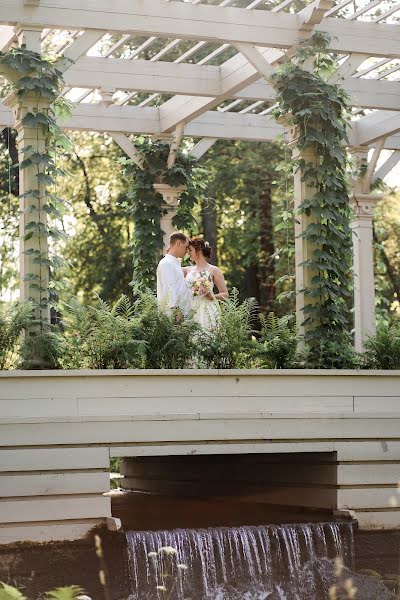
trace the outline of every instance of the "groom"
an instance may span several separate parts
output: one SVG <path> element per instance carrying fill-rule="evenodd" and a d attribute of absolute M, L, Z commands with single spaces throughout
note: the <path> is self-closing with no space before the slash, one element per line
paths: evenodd
<path fill-rule="evenodd" d="M 186 283 L 179 259 L 183 258 L 187 252 L 189 240 L 183 233 L 177 232 L 170 235 L 169 245 L 165 257 L 160 260 L 157 270 L 157 299 L 159 308 L 168 314 L 173 315 L 178 322 L 190 312 L 190 291 Z"/>

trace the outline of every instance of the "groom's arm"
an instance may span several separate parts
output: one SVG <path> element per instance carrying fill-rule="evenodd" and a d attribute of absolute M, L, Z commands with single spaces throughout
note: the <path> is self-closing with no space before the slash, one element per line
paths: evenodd
<path fill-rule="evenodd" d="M 160 267 L 160 271 L 159 273 L 161 281 L 165 296 L 164 299 L 164 305 L 166 309 L 171 310 L 178 306 L 177 288 L 176 284 L 174 270 L 170 264 L 166 263 Z"/>

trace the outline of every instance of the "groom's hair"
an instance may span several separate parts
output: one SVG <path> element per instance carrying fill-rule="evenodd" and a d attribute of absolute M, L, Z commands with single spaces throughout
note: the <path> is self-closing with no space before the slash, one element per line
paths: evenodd
<path fill-rule="evenodd" d="M 186 235 L 180 232 L 174 232 L 170 237 L 170 241 L 169 239 L 170 246 L 174 246 L 178 241 L 184 242 L 188 242 L 189 241 Z"/>

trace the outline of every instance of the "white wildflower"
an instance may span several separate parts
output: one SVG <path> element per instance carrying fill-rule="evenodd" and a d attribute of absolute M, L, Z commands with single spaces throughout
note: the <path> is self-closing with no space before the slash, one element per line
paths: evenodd
<path fill-rule="evenodd" d="M 158 552 L 161 553 L 163 553 L 167 555 L 175 555 L 177 554 L 177 550 L 171 546 L 164 546 L 166 547 L 161 547 Z"/>
<path fill-rule="evenodd" d="M 183 570 L 187 570 L 188 568 L 186 564 L 177 564 L 177 568 Z"/>
<path fill-rule="evenodd" d="M 151 558 L 157 557 L 157 552 L 151 551 L 153 552 L 149 552 L 147 556 Z"/>
<path fill-rule="evenodd" d="M 167 590 L 166 586 L 162 585 L 158 585 L 157 587 L 156 585 L 156 589 L 160 591 L 167 591 Z"/>

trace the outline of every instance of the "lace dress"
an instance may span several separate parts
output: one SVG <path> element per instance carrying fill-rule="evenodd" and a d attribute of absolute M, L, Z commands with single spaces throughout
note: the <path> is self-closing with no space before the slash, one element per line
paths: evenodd
<path fill-rule="evenodd" d="M 217 300 L 211 300 L 205 297 L 206 296 L 197 295 L 196 290 L 200 281 L 208 280 L 211 290 L 213 286 L 213 278 L 211 272 L 207 270 L 198 271 L 197 269 L 191 269 L 187 276 L 186 280 L 190 290 L 191 290 L 191 308 L 193 312 L 193 318 L 204 330 L 211 331 L 218 327 L 220 320 L 220 308 Z"/>

